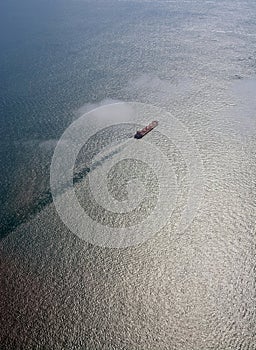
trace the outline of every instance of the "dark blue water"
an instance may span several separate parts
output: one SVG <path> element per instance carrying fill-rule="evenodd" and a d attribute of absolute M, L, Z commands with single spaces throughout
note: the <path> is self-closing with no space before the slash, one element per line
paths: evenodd
<path fill-rule="evenodd" d="M 0 40 L 1 44 L 0 57 L 0 113 L 1 121 L 0 136 L 1 144 L 0 161 L 2 165 L 1 197 L 1 222 L 2 234 L 6 234 L 21 221 L 16 213 L 22 211 L 23 221 L 28 212 L 35 211 L 42 191 L 48 191 L 49 164 L 52 151 L 40 151 L 39 144 L 46 140 L 57 140 L 65 129 L 74 118 L 73 112 L 85 103 L 99 101 L 108 97 L 116 97 L 124 79 L 124 71 L 120 68 L 118 73 L 108 68 L 108 63 L 115 59 L 115 49 L 119 55 L 120 50 L 115 42 L 102 42 L 102 35 L 108 33 L 109 37 L 125 31 L 128 24 L 128 18 L 138 17 L 142 6 L 131 3 L 117 4 L 113 2 L 93 4 L 89 2 L 49 1 L 22 1 L 3 1 L 0 6 Z M 33 186 L 34 177 L 31 169 L 36 169 L 39 185 Z M 18 198 L 20 190 L 27 199 L 24 206 L 22 198 Z M 128 65 L 127 57 L 119 57 L 123 65 Z M 32 199 L 29 192 L 27 187 L 32 188 Z M 20 185 L 19 181 L 21 177 L 26 179 Z M 45 182 L 42 187 L 39 182 Z"/>
<path fill-rule="evenodd" d="M 161 37 L 159 24 L 162 23 L 175 30 L 183 20 L 200 14 L 190 9 L 169 9 L 166 13 L 166 8 L 153 3 L 145 4 L 138 2 L 97 1 L 95 4 L 89 1 L 36 1 L 5 1 L 0 4 L 0 40 L 1 44 L 0 57 L 0 116 L 1 120 L 0 137 L 1 147 L 0 156 L 2 181 L 0 203 L 1 232 L 3 236 L 26 219 L 29 214 L 37 211 L 41 196 L 44 203 L 45 193 L 49 193 L 49 166 L 53 149 L 42 150 L 39 146 L 42 142 L 49 140 L 58 140 L 65 129 L 74 118 L 74 111 L 84 104 L 98 102 L 108 98 L 131 100 L 131 95 L 120 91 L 130 79 L 144 73 L 151 73 L 165 61 L 168 55 L 160 56 L 155 62 L 154 53 L 149 47 L 156 45 Z M 144 47 L 137 44 L 133 37 L 137 32 L 133 32 L 133 26 L 145 23 L 151 26 L 150 35 Z M 132 35 L 129 39 L 129 31 Z"/>

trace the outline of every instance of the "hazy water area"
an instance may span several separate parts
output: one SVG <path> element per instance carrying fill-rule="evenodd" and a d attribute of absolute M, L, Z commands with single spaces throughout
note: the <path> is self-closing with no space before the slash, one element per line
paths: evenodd
<path fill-rule="evenodd" d="M 256 350 L 256 240 L 255 235 L 256 177 L 256 3 L 252 0 L 239 1 L 95 0 L 45 0 L 31 1 L 3 0 L 0 4 L 0 151 L 1 176 L 0 197 L 0 264 L 1 268 L 0 299 L 0 349 L 100 349 Z M 96 229 L 79 224 L 73 231 L 64 223 L 53 199 L 50 183 L 50 168 L 55 148 L 63 133 L 86 112 L 95 123 L 113 116 L 113 128 L 104 123 L 104 128 L 85 143 L 75 163 L 73 185 L 80 205 L 93 221 L 125 234 L 141 222 L 147 224 L 147 215 L 153 207 L 161 211 L 150 228 L 156 233 L 132 246 L 123 247 L 119 244 L 97 244 Z M 138 126 L 155 119 L 159 119 L 159 128 L 139 144 L 131 138 Z M 116 210 L 103 210 L 107 196 L 103 184 L 115 199 Z M 64 180 L 59 196 L 65 205 L 72 193 Z M 147 165 L 149 149 L 166 158 L 166 163 L 156 156 L 153 168 Z M 116 165 L 109 170 L 106 183 L 99 178 L 103 169 L 116 160 Z M 130 213 L 124 214 L 128 196 L 132 204 Z M 93 191 L 89 192 L 89 179 L 96 175 Z M 138 178 L 146 189 L 143 193 L 136 188 Z M 194 198 L 190 190 L 191 182 L 199 191 Z M 143 237 L 144 229 L 138 228 L 135 237 Z M 75 232 L 88 231 L 88 240 Z M 184 224 L 184 211 L 187 219 L 194 212 L 188 225 Z M 168 191 L 177 188 L 174 200 Z M 135 207 L 138 193 L 141 201 L 139 208 Z M 123 153 L 127 162 L 120 160 Z"/>

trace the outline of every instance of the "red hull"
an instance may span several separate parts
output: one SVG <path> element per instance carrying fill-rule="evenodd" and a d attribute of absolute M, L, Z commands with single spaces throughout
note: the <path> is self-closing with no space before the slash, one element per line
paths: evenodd
<path fill-rule="evenodd" d="M 137 131 L 135 135 L 134 134 L 134 138 L 138 138 L 137 139 L 141 138 L 151 131 L 152 130 L 158 125 L 158 121 L 152 121 L 151 123 L 142 129 Z"/>

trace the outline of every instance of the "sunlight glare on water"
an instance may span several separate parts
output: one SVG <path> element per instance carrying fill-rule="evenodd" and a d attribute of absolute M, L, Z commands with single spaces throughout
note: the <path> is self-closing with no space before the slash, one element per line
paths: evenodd
<path fill-rule="evenodd" d="M 255 199 L 256 149 L 255 139 L 256 45 L 255 26 L 256 7 L 254 1 L 145 1 L 86 1 L 22 2 L 15 1 L 0 3 L 0 106 L 1 122 L 0 135 L 1 187 L 0 191 L 1 271 L 4 281 L 0 287 L 1 349 L 102 349 L 255 350 L 256 338 L 255 250 Z M 55 169 L 65 170 L 58 177 L 51 177 L 52 161 L 61 138 L 66 155 L 71 154 L 78 140 L 74 135 L 85 135 L 84 142 L 76 159 L 74 169 L 64 168 L 68 161 L 63 156 Z M 60 137 L 86 113 L 95 117 L 91 126 L 100 128 L 87 140 L 89 124 L 67 138 Z M 142 140 L 132 139 L 136 130 L 159 118 L 159 127 Z M 73 220 L 74 207 L 68 205 L 70 189 L 82 209 L 80 219 Z M 168 161 L 168 165 L 157 156 L 157 168 L 146 162 L 149 148 L 151 154 L 159 150 Z M 53 178 L 58 198 L 64 198 L 65 218 L 60 215 L 50 182 Z M 103 241 L 99 224 L 111 233 L 120 230 L 124 236 L 110 236 Z M 150 235 L 141 240 L 144 227 L 141 223 L 150 226 Z M 159 209 L 158 216 L 151 222 L 150 212 Z M 104 125 L 104 119 L 112 118 L 112 126 Z M 147 106 L 133 112 L 133 105 Z M 123 109 L 111 109 L 118 101 Z M 89 217 L 90 225 L 84 225 L 83 219 Z M 133 233 L 132 240 L 127 236 L 128 228 Z"/>

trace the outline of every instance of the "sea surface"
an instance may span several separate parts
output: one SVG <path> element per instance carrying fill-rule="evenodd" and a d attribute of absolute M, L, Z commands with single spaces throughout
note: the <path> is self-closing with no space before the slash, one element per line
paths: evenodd
<path fill-rule="evenodd" d="M 1 171 L 0 202 L 0 266 L 1 272 L 0 295 L 0 349 L 103 349 L 256 350 L 256 185 L 256 2 L 252 0 L 177 1 L 157 0 L 2 0 L 0 4 L 0 157 Z M 132 103 L 151 107 L 153 111 L 161 111 L 167 131 L 176 120 L 183 127 L 175 145 L 169 132 L 165 146 L 157 131 L 148 138 L 164 151 L 168 149 L 169 161 L 177 178 L 179 200 L 169 221 L 163 222 L 159 216 L 159 230 L 146 241 L 125 247 L 92 244 L 92 240 L 83 239 L 64 224 L 54 206 L 50 182 L 50 168 L 55 148 L 64 131 L 88 111 L 108 111 L 109 106 L 128 106 Z M 120 142 L 131 136 L 136 126 L 129 118 L 120 118 L 120 125 L 94 139 L 97 152 L 108 144 L 108 152 L 92 162 L 91 169 L 101 170 L 103 164 L 119 154 L 120 144 L 110 145 L 117 137 Z M 74 172 L 74 187 L 81 204 L 97 222 L 103 219 L 103 214 L 86 196 L 87 160 L 82 154 Z M 192 174 L 202 190 L 193 218 L 187 227 L 178 225 L 191 194 L 188 189 L 190 181 L 186 174 Z M 109 176 L 112 194 L 117 197 L 131 174 L 132 163 L 118 165 Z M 154 170 L 147 172 L 148 193 L 153 193 L 150 205 L 168 205 L 169 201 L 157 201 L 158 182 Z M 107 220 L 110 227 L 135 224 L 142 219 L 135 212 L 124 220 L 117 213 Z M 203 171 L 186 157 L 192 149 L 190 137 L 194 143 Z M 173 177 L 164 176 L 165 185 L 173 185 Z"/>

